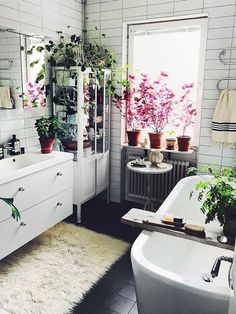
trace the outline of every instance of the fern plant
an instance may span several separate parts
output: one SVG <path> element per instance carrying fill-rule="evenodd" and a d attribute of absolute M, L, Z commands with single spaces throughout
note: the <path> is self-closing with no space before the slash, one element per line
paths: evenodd
<path fill-rule="evenodd" d="M 206 166 L 201 168 L 201 171 L 199 171 L 195 168 L 190 168 L 188 172 L 189 175 L 199 175 L 203 180 L 197 183 L 195 187 L 198 194 L 198 201 L 202 202 L 201 210 L 206 216 L 205 223 L 209 223 L 214 220 L 217 219 L 222 227 L 233 217 L 231 216 L 236 215 L 236 171 L 234 168 L 228 167 L 219 168 L 216 164 L 211 166 Z M 203 176 L 203 173 L 206 174 L 206 170 L 210 176 Z M 190 194 L 190 200 L 194 192 L 193 190 Z"/>

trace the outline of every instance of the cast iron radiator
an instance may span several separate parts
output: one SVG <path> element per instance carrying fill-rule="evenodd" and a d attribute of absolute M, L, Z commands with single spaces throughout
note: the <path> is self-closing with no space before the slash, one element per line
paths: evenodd
<path fill-rule="evenodd" d="M 190 162 L 185 160 L 164 160 L 164 162 L 170 162 L 173 166 L 172 171 L 163 174 L 153 175 L 151 177 L 151 184 L 152 188 L 151 193 L 151 197 L 154 201 L 159 202 L 163 202 L 168 195 L 174 187 L 178 181 L 185 177 L 186 177 L 188 167 L 191 166 Z M 147 195 L 147 175 L 138 173 L 126 170 L 126 175 L 125 198 L 126 200 L 140 203 L 144 203 L 146 199 Z M 137 158 L 138 156 L 129 155 L 128 157 L 129 161 Z"/>

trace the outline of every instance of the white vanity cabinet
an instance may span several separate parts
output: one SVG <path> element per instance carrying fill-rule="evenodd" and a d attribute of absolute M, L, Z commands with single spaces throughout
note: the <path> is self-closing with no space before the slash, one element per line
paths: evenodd
<path fill-rule="evenodd" d="M 53 153 L 55 157 L 49 160 L 50 164 L 46 161 L 42 162 L 39 167 L 30 166 L 32 169 L 30 174 L 24 175 L 12 180 L 10 175 L 10 181 L 0 184 L 0 197 L 10 198 L 14 198 L 14 204 L 21 213 L 21 219 L 17 221 L 11 217 L 11 208 L 0 200 L 0 259 L 1 259 L 40 234 L 72 214 L 73 210 L 73 164 L 72 155 L 67 153 Z M 19 170 L 24 174 L 24 169 L 30 169 L 27 167 Z M 0 165 L 1 168 L 1 160 Z"/>

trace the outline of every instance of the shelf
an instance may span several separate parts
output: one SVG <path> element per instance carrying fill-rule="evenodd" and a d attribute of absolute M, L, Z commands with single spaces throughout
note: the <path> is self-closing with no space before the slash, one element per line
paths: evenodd
<path fill-rule="evenodd" d="M 195 150 L 191 149 L 185 152 L 186 151 L 170 150 L 169 150 L 165 148 L 161 148 L 160 151 L 166 153 L 181 154 L 190 155 L 194 153 L 195 152 L 196 152 Z M 130 148 L 140 150 L 149 150 L 154 148 L 146 147 L 144 148 L 139 145 L 140 146 L 130 146 L 127 144 L 123 144 L 122 147 L 126 148 Z"/>

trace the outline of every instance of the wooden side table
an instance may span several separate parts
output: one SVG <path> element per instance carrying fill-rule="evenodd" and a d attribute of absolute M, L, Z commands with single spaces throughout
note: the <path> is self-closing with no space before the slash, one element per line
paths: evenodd
<path fill-rule="evenodd" d="M 148 161 L 145 161 L 144 163 L 146 167 L 135 167 L 131 165 L 136 161 L 131 161 L 127 163 L 127 166 L 128 170 L 146 175 L 147 181 L 147 198 L 144 206 L 144 210 L 155 211 L 156 211 L 153 201 L 151 197 L 152 186 L 151 185 L 151 179 L 152 175 L 164 174 L 172 170 L 173 166 L 172 164 L 165 163 L 161 163 L 157 166 L 152 164 Z"/>

